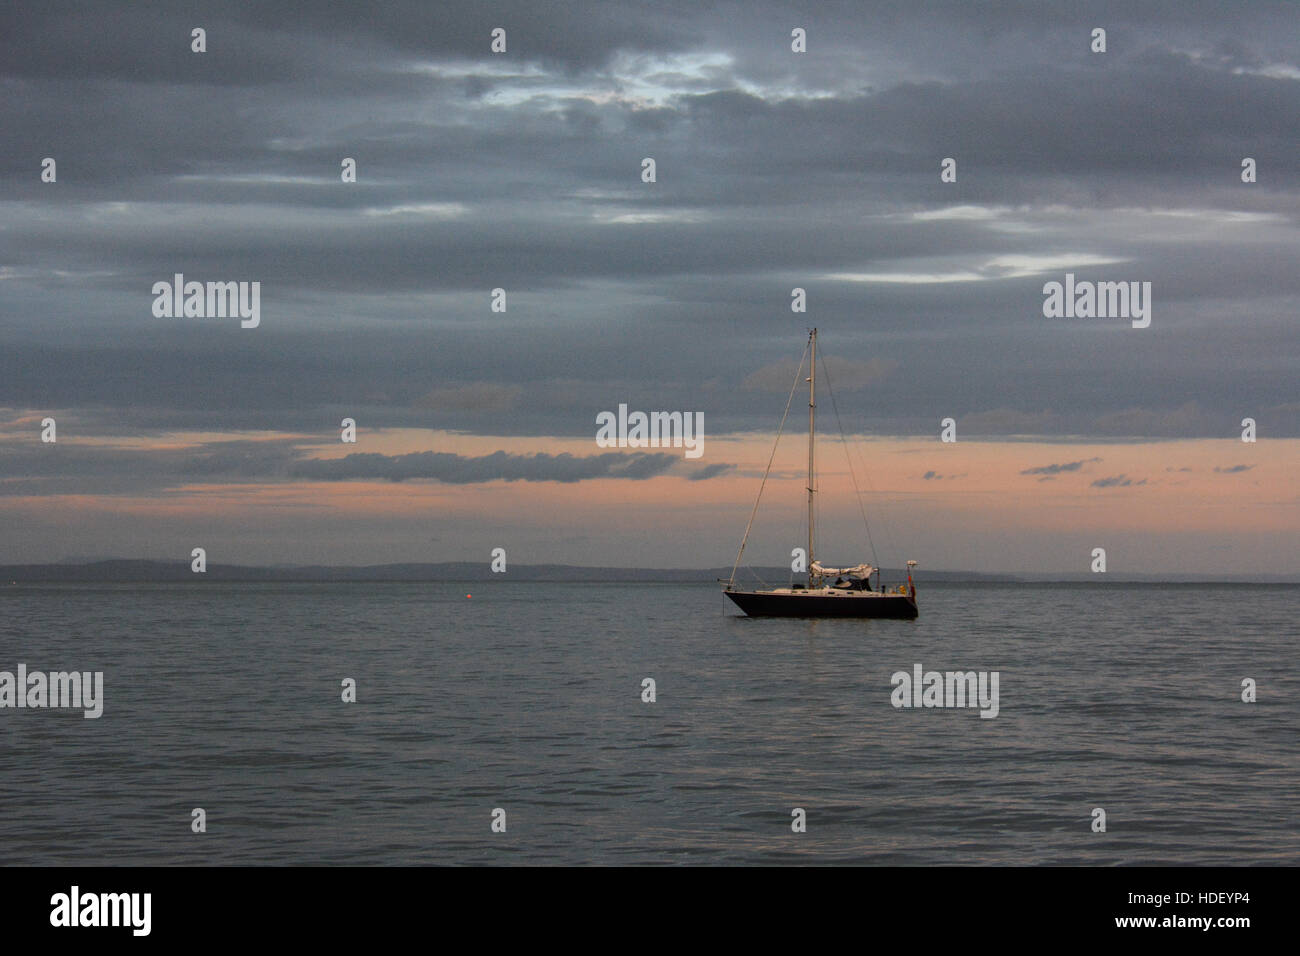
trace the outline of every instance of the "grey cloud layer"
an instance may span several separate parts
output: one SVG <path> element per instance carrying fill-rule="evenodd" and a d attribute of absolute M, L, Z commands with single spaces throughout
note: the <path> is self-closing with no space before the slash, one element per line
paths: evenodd
<path fill-rule="evenodd" d="M 808 6 L 661 4 L 386 4 L 361 14 L 268 3 L 249 11 L 71 4 L 7 11 L 0 37 L 0 405 L 75 410 L 117 432 L 163 427 L 317 429 L 350 414 L 372 425 L 451 427 L 492 434 L 589 434 L 596 411 L 618 406 L 704 410 L 710 432 L 772 427 L 781 410 L 741 388 L 792 375 L 806 325 L 817 323 L 846 370 L 845 426 L 881 432 L 936 433 L 940 417 L 956 416 L 962 434 L 1230 436 L 1249 415 L 1267 436 L 1296 435 L 1297 236 L 1300 106 L 1300 14 L 1289 4 L 813 4 Z M 1041 285 L 1071 270 L 1083 277 L 1151 280 L 1154 326 L 1043 319 Z M 172 275 L 263 282 L 263 327 L 251 332 L 216 320 L 153 319 L 149 286 Z M 1106 25 L 1111 53 L 1087 53 L 1088 30 Z M 964 281 L 853 281 L 878 276 L 982 276 Z M 1238 165 L 1246 154 L 1260 161 L 1259 183 L 1242 185 Z M 958 157 L 958 184 L 938 183 L 939 158 Z M 788 52 L 792 25 L 808 28 L 810 54 Z M 487 54 L 488 31 L 507 28 L 509 54 Z M 42 156 L 59 160 L 58 185 L 37 181 Z M 791 287 L 808 289 L 810 314 L 789 313 Z M 189 53 L 189 29 L 207 28 L 209 54 Z M 358 159 L 360 183 L 339 183 L 341 157 Z M 659 183 L 639 183 L 641 157 L 658 159 Z M 505 287 L 510 311 L 489 313 L 488 290 Z"/>

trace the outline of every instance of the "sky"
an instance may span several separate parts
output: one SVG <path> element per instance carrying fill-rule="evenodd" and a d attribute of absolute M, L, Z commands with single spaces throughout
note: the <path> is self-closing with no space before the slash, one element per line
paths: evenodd
<path fill-rule="evenodd" d="M 390 3 L 353 10 L 295 3 L 57 3 L 5 7 L 0 25 L 0 563 L 117 556 L 184 560 L 201 545 L 212 563 L 282 564 L 484 560 L 500 546 L 512 562 L 685 568 L 729 565 L 736 554 L 808 334 L 815 325 L 836 401 L 820 396 L 819 557 L 830 563 L 919 561 L 922 568 L 1086 573 L 1101 546 L 1111 572 L 1300 574 L 1300 375 L 1300 190 L 1300 6 L 1284 2 L 529 3 Z M 804 539 L 806 407 L 796 398 L 745 560 L 781 565 Z M 619 408 L 703 414 L 704 453 L 597 446 L 597 415 Z M 260 282 L 260 318 L 156 315 L 154 285 L 180 273 L 187 281 Z M 1150 282 L 1150 319 L 1046 316 L 1045 283 Z M 356 421 L 356 444 L 340 442 L 342 419 Z M 493 29 L 505 30 L 505 53 L 491 51 Z"/>

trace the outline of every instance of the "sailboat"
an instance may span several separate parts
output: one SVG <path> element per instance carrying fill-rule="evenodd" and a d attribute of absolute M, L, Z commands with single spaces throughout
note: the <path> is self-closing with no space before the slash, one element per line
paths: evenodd
<path fill-rule="evenodd" d="M 844 567 L 826 567 L 815 559 L 815 439 L 817 329 L 810 330 L 807 354 L 811 353 L 809 382 L 808 495 L 807 584 L 749 590 L 735 587 L 735 578 L 762 494 L 761 486 L 732 571 L 724 592 L 746 615 L 815 618 L 830 617 L 915 619 L 918 615 L 915 586 L 912 580 L 912 569 L 918 562 L 907 560 L 907 583 L 891 590 L 884 587 L 872 588 L 872 576 L 879 580 L 878 569 L 867 563 Z M 775 447 L 763 480 L 764 486 L 775 455 Z M 799 372 L 804 367 L 801 357 Z"/>

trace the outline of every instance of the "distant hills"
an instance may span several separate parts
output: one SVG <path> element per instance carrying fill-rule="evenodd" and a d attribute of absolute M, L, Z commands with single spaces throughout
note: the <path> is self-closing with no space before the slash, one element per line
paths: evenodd
<path fill-rule="evenodd" d="M 248 582 L 480 581 L 713 583 L 730 576 L 731 568 L 673 569 L 591 567 L 551 564 L 534 565 L 510 564 L 505 575 L 491 572 L 488 562 L 401 563 L 363 566 L 246 566 L 209 563 L 202 576 L 191 571 L 188 559 L 165 561 L 141 559 L 105 559 L 76 563 L 74 558 L 55 563 L 0 565 L 0 583 L 153 583 L 211 581 Z M 1294 579 L 1276 575 L 1264 576 L 1235 575 L 1212 578 L 1171 575 L 1077 574 L 1006 575 L 963 571 L 918 569 L 914 576 L 921 587 L 925 582 L 1002 584 L 1059 582 L 1108 583 L 1135 582 L 1223 582 L 1294 583 Z M 779 586 L 791 582 L 789 567 L 760 567 L 742 570 L 737 576 L 737 584 Z M 903 581 L 905 571 L 882 569 L 884 582 Z"/>
<path fill-rule="evenodd" d="M 133 559 L 112 559 L 75 563 L 65 560 L 54 564 L 0 565 L 0 580 L 24 582 L 193 582 L 197 580 L 297 582 L 366 581 L 466 581 L 491 580 L 574 582 L 663 582 L 672 583 L 711 582 L 729 577 L 732 568 L 672 569 L 589 567 L 550 564 L 536 565 L 509 564 L 505 574 L 491 572 L 488 562 L 401 563 L 363 566 L 246 566 L 209 563 L 203 575 L 191 571 L 189 560 L 165 561 Z M 754 573 L 774 586 L 790 582 L 789 567 L 757 568 L 736 580 L 757 583 Z M 1012 577 L 961 572 L 935 572 L 927 577 L 932 580 L 1014 581 Z M 884 571 L 886 577 L 904 578 L 905 573 Z"/>

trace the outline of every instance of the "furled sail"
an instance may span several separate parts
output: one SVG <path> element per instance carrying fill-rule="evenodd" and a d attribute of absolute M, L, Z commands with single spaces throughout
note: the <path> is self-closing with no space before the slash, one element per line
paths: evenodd
<path fill-rule="evenodd" d="M 868 564 L 861 564 L 846 568 L 831 568 L 822 566 L 820 562 L 814 561 L 811 566 L 811 570 L 814 574 L 824 576 L 837 576 L 865 578 L 874 572 L 875 568 Z"/>

